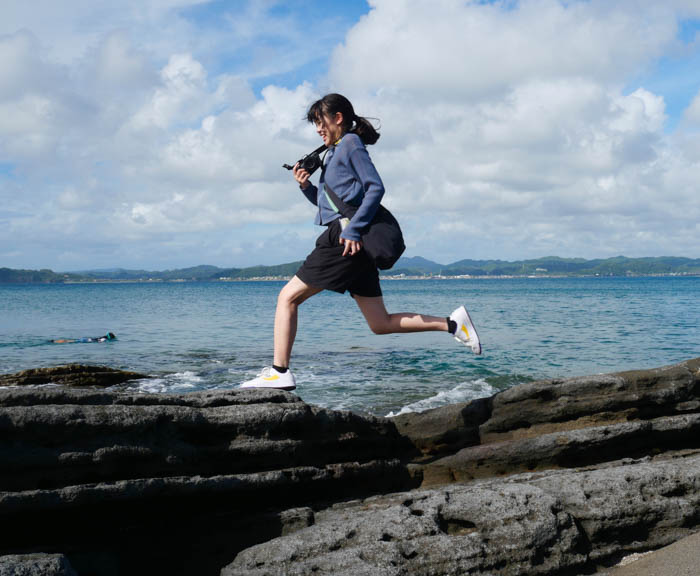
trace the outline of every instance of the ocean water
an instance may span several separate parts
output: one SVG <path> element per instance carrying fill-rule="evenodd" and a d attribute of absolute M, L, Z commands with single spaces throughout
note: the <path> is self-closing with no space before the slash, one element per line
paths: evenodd
<path fill-rule="evenodd" d="M 392 280 L 381 282 L 387 309 L 445 316 L 463 302 L 468 308 L 483 342 L 484 355 L 477 357 L 445 333 L 375 335 L 370 332 L 351 297 L 324 291 L 302 305 L 292 363 L 298 385 L 296 393 L 307 402 L 326 407 L 383 415 L 420 410 L 489 395 L 524 381 L 657 367 L 700 356 L 700 277 L 655 277 L 651 278 L 534 278 L 506 279 Z M 56 285 L 0 285 L 0 373 L 73 362 L 104 365 L 147 373 L 153 377 L 124 385 L 147 394 L 233 388 L 271 363 L 273 321 L 277 295 L 284 281 L 213 283 L 123 283 Z M 119 340 L 108 343 L 51 344 L 48 340 L 102 335 L 113 331 Z"/>

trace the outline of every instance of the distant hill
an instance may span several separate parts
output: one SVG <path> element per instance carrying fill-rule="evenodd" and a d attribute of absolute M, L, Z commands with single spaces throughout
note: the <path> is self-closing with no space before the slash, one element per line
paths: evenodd
<path fill-rule="evenodd" d="M 445 267 L 444 265 L 431 261 L 421 257 L 402 257 L 397 262 L 392 270 L 386 272 L 386 274 L 397 275 L 395 274 L 418 275 L 433 275 L 440 274 Z"/>
<path fill-rule="evenodd" d="M 642 258 L 629 258 L 619 256 L 613 258 L 592 260 L 551 257 L 514 262 L 498 261 L 477 262 L 465 260 L 450 265 L 444 273 L 451 275 L 542 275 L 589 276 L 615 276 L 669 274 L 700 274 L 700 259 L 668 257 Z"/>
<path fill-rule="evenodd" d="M 80 279 L 80 276 L 72 273 L 58 274 L 48 269 L 36 270 L 29 270 L 4 268 L 0 268 L 0 284 L 15 283 L 64 283 L 68 281 L 75 281 Z"/>
<path fill-rule="evenodd" d="M 204 265 L 194 267 L 161 271 L 129 270 L 120 268 L 100 270 L 91 270 L 74 273 L 91 279 L 132 280 L 206 280 L 213 279 L 221 269 L 215 266 Z"/>
<path fill-rule="evenodd" d="M 214 275 L 218 278 L 243 279 L 250 278 L 275 277 L 289 277 L 293 276 L 301 265 L 303 261 L 297 261 L 292 263 L 269 266 L 257 266 L 240 269 L 236 268 L 226 269 L 221 269 Z"/>
<path fill-rule="evenodd" d="M 534 275 L 551 276 L 616 276 L 672 274 L 700 274 L 700 259 L 693 259 L 677 257 L 663 257 L 629 258 L 622 256 L 612 258 L 588 260 L 580 258 L 562 258 L 553 256 L 537 259 L 518 261 L 486 260 L 462 260 L 446 265 L 425 260 L 423 264 L 417 259 L 400 259 L 395 267 L 389 274 L 459 276 L 530 276 Z"/>
<path fill-rule="evenodd" d="M 605 259 L 586 260 L 579 258 L 563 258 L 552 256 L 538 259 L 518 261 L 486 260 L 462 260 L 445 265 L 419 257 L 401 258 L 393 269 L 381 274 L 393 276 L 500 276 L 596 276 L 660 275 L 677 274 L 700 275 L 700 259 L 673 257 L 628 258 L 623 256 Z M 187 268 L 161 271 L 129 270 L 121 268 L 64 273 L 57 273 L 46 269 L 37 271 L 0 268 L 0 284 L 17 283 L 52 283 L 114 281 L 206 281 L 239 280 L 262 278 L 287 278 L 294 274 L 302 262 L 298 262 L 268 266 L 263 265 L 243 268 L 221 268 L 214 266 L 204 265 Z"/>

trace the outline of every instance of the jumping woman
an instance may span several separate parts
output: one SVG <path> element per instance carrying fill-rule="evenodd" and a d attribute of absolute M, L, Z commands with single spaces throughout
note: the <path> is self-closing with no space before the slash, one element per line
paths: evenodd
<path fill-rule="evenodd" d="M 264 368 L 259 376 L 242 384 L 240 388 L 274 388 L 286 390 L 295 390 L 296 382 L 289 365 L 297 328 L 298 308 L 307 299 L 324 290 L 330 290 L 341 293 L 348 291 L 356 302 L 372 331 L 377 334 L 441 331 L 451 334 L 477 354 L 481 353 L 480 340 L 465 307 L 460 305 L 448 318 L 412 313 L 387 313 L 380 286 L 378 269 L 363 249 L 362 232 L 372 221 L 385 191 L 382 181 L 365 147 L 378 141 L 379 134 L 368 120 L 356 115 L 349 100 L 340 94 L 328 94 L 310 106 L 307 116 L 328 148 L 318 188 L 310 182 L 308 172 L 295 164 L 293 175 L 307 199 L 319 208 L 314 222 L 327 228 L 317 239 L 315 248 L 278 296 L 274 327 L 274 357 L 272 366 Z M 325 188 L 326 184 L 343 202 L 359 208 L 350 220 L 342 217 Z"/>

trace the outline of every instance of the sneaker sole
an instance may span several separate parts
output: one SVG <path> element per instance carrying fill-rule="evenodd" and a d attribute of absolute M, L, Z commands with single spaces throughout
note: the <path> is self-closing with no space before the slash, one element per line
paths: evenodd
<path fill-rule="evenodd" d="M 464 311 L 469 322 L 472 330 L 477 340 L 477 349 L 470 343 L 462 340 L 455 336 L 455 340 L 461 343 L 470 348 L 472 352 L 476 355 L 481 355 L 482 351 L 482 348 L 479 337 L 473 322 L 465 306 Z"/>
<path fill-rule="evenodd" d="M 478 344 L 478 348 L 474 349 L 476 348 L 471 344 L 469 342 L 465 342 L 456 337 L 455 338 L 456 341 L 471 349 L 472 352 L 476 355 L 481 355 L 482 353 L 482 348 L 480 343 Z"/>
<path fill-rule="evenodd" d="M 241 385 L 237 388 L 246 390 L 261 389 L 272 389 L 286 391 L 292 391 L 296 389 L 296 386 L 245 386 Z"/>

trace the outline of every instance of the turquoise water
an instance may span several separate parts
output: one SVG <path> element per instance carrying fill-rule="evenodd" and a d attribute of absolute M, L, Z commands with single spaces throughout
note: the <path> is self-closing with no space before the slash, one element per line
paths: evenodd
<path fill-rule="evenodd" d="M 470 311 L 483 342 L 484 354 L 478 358 L 443 332 L 380 336 L 371 333 L 350 296 L 323 292 L 302 305 L 292 364 L 298 383 L 297 394 L 307 402 L 338 409 L 349 409 L 382 415 L 426 408 L 487 395 L 524 381 L 661 366 L 700 356 L 700 277 L 635 278 L 402 280 L 382 282 L 388 310 L 447 315 L 462 302 Z M 277 293 L 284 282 L 271 282 L 38 285 L 0 285 L 0 373 L 73 362 L 99 364 L 149 373 L 155 377 L 128 385 L 149 394 L 235 387 L 271 362 L 272 330 Z M 112 330 L 119 339 L 114 343 L 49 344 L 48 339 L 101 335 Z"/>

